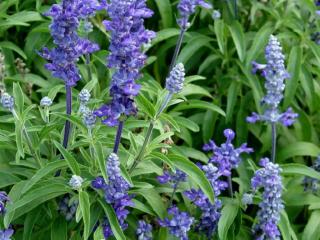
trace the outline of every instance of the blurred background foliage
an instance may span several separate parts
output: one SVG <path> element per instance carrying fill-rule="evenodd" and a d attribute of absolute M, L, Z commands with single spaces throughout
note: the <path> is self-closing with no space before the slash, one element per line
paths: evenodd
<path fill-rule="evenodd" d="M 297 122 L 289 129 L 279 126 L 277 162 L 285 165 L 284 176 L 286 213 L 283 217 L 280 228 L 284 239 L 319 239 L 320 196 L 303 192 L 302 177 L 308 169 L 296 167 L 300 164 L 311 166 L 314 159 L 320 152 L 319 144 L 320 118 L 319 106 L 320 100 L 320 47 L 314 40 L 319 30 L 319 20 L 315 15 L 316 8 L 312 0 L 210 0 L 215 9 L 221 12 L 221 19 L 213 19 L 211 10 L 199 9 L 185 38 L 178 62 L 184 63 L 188 77 L 183 91 L 159 122 L 151 146 L 148 150 L 148 157 L 154 159 L 165 158 L 156 149 L 165 150 L 169 145 L 162 142 L 171 137 L 177 145 L 170 149 L 170 154 L 181 154 L 196 161 L 207 161 L 207 156 L 201 152 L 202 145 L 212 138 L 218 143 L 225 141 L 222 132 L 226 127 L 236 130 L 236 146 L 246 141 L 256 152 L 242 163 L 234 180 L 236 188 L 241 194 L 249 189 L 254 166 L 262 156 L 269 156 L 271 147 L 271 128 L 262 124 L 247 124 L 245 119 L 253 111 L 261 112 L 260 100 L 264 93 L 264 78 L 251 74 L 251 64 L 253 60 L 264 62 L 264 48 L 271 34 L 276 34 L 283 46 L 287 67 L 291 77 L 286 83 L 285 97 L 282 105 L 283 109 L 291 106 L 299 115 Z M 21 96 L 21 113 L 32 137 L 34 147 L 39 149 L 49 162 L 57 157 L 51 141 L 60 141 L 63 124 L 66 117 L 63 113 L 65 104 L 64 85 L 60 80 L 52 78 L 50 73 L 44 69 L 45 61 L 36 53 L 45 45 L 52 46 L 52 41 L 48 28 L 51 20 L 41 15 L 56 1 L 44 0 L 2 0 L 0 4 L 0 48 L 5 57 L 6 75 L 4 79 L 5 88 L 16 97 Z M 179 32 L 176 22 L 176 0 L 148 0 L 148 4 L 155 13 L 146 23 L 147 27 L 157 32 L 157 37 L 145 49 L 149 57 L 140 82 L 143 86 L 142 93 L 137 102 L 140 111 L 137 119 L 132 118 L 126 122 L 123 145 L 120 152 L 121 159 L 129 164 L 143 140 L 143 130 L 147 125 L 145 120 L 155 111 L 153 106 L 159 99 L 159 92 L 164 83 Z M 20 154 L 23 148 L 21 133 L 15 129 L 13 117 L 1 108 L 0 117 L 0 188 L 15 185 L 16 191 L 22 188 L 20 181 L 31 178 L 37 170 L 35 164 Z M 101 50 L 92 55 L 90 66 L 93 72 L 93 78 L 89 80 L 83 58 L 79 64 L 83 78 L 73 92 L 75 100 L 79 91 L 84 87 L 91 91 L 94 98 L 89 104 L 93 109 L 108 100 L 108 89 L 111 72 L 105 66 L 109 36 L 102 24 L 106 12 L 100 12 L 92 21 L 95 28 L 89 37 L 100 45 Z M 74 134 L 70 149 L 74 150 L 83 165 L 90 159 L 86 150 L 90 144 L 99 142 L 104 150 L 99 157 L 103 161 L 105 155 L 112 147 L 115 130 L 99 124 L 93 132 L 94 140 L 89 138 L 79 116 L 74 116 L 71 120 L 78 130 L 78 135 Z M 133 191 L 145 197 L 147 189 L 156 186 L 155 195 L 165 192 L 148 173 L 162 174 L 161 164 L 155 160 L 138 169 L 131 177 L 138 189 Z M 15 196 L 23 202 L 8 216 L 18 224 L 34 224 L 35 219 L 39 218 L 38 206 L 49 199 L 43 198 L 26 199 Z M 44 125 L 37 107 L 41 98 L 47 95 L 54 99 L 50 125 Z M 242 228 L 236 233 L 237 239 L 248 239 L 255 209 L 247 209 L 242 217 L 237 217 Z M 50 229 L 42 218 L 43 229 L 31 238 L 32 232 L 18 231 L 16 239 L 42 239 Z M 138 211 L 162 213 L 164 207 L 152 205 L 152 199 L 147 199 L 149 205 L 138 204 Z M 51 199 L 70 191 L 60 186 L 63 180 L 58 178 L 49 182 L 57 188 Z M 94 167 L 85 171 L 85 175 L 89 180 L 99 172 Z M 44 215 L 47 221 L 56 213 L 48 212 Z M 50 211 L 52 201 L 40 211 Z M 20 83 L 22 90 L 13 87 L 13 83 Z M 74 101 L 74 113 L 79 105 L 78 101 Z M 42 187 L 49 183 L 44 181 L 39 183 Z M 22 218 L 29 209 L 35 209 Z M 58 222 L 54 222 L 53 227 L 57 227 Z"/>

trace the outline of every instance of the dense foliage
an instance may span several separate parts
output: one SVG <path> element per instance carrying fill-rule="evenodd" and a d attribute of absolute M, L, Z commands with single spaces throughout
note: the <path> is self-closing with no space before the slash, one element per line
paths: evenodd
<path fill-rule="evenodd" d="M 127 239 L 217 239 L 320 240 L 320 197 L 319 192 L 320 170 L 320 113 L 318 109 L 320 101 L 320 11 L 320 2 L 310 0 L 62 0 L 1 0 L 0 6 L 0 240 Z"/>

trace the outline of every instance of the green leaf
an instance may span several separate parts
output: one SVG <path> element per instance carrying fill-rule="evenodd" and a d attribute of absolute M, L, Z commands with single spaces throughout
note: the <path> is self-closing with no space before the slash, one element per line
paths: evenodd
<path fill-rule="evenodd" d="M 155 189 L 151 188 L 147 189 L 139 189 L 130 191 L 131 193 L 136 194 L 142 195 L 146 200 L 158 216 L 163 219 L 166 215 L 166 209 L 161 198 L 161 197 Z"/>
<path fill-rule="evenodd" d="M 288 164 L 283 164 L 281 165 L 282 171 L 283 174 L 287 174 L 302 175 L 306 176 L 320 180 L 320 173 L 314 170 L 314 169 L 302 164 L 292 163 Z"/>
<path fill-rule="evenodd" d="M 314 144 L 309 142 L 296 142 L 288 144 L 279 150 L 277 157 L 277 161 L 282 162 L 293 157 L 300 156 L 309 156 L 316 157 L 318 156 L 320 152 L 320 148 Z"/>
<path fill-rule="evenodd" d="M 0 42 L 0 48 L 6 48 L 14 51 L 19 54 L 22 58 L 27 59 L 27 57 L 21 48 L 14 44 L 14 43 L 6 41 L 2 41 L 4 42 Z"/>
<path fill-rule="evenodd" d="M 25 186 L 22 190 L 21 193 L 24 194 L 29 190 L 37 183 L 43 178 L 49 174 L 52 173 L 57 172 L 55 171 L 60 170 L 68 166 L 66 161 L 63 161 L 59 160 L 57 161 L 51 162 L 49 163 L 43 168 L 37 171 L 30 180 L 28 180 L 26 185 Z"/>
<path fill-rule="evenodd" d="M 225 37 L 225 25 L 223 20 L 216 20 L 214 24 L 214 29 L 218 43 L 219 48 L 222 54 L 226 53 L 225 52 L 225 42 L 226 44 Z"/>
<path fill-rule="evenodd" d="M 51 240 L 67 240 L 67 223 L 65 219 L 61 216 L 57 218 L 56 218 L 52 225 L 51 230 Z"/>
<path fill-rule="evenodd" d="M 120 226 L 114 210 L 109 204 L 107 204 L 101 200 L 99 198 L 99 202 L 103 208 L 108 218 L 112 231 L 114 235 L 117 240 L 126 240 L 126 238 Z"/>
<path fill-rule="evenodd" d="M 18 83 L 14 83 L 13 86 L 13 95 L 15 99 L 15 104 L 17 108 L 18 113 L 22 113 L 23 112 L 24 102 L 24 94 L 19 84 Z"/>
<path fill-rule="evenodd" d="M 219 107 L 216 105 L 212 103 L 199 100 L 190 100 L 190 101 L 183 103 L 176 107 L 175 110 L 176 111 L 190 109 L 208 109 L 218 113 L 222 115 L 223 116 L 225 116 L 225 112 Z"/>
<path fill-rule="evenodd" d="M 155 116 L 155 112 L 156 112 L 154 107 L 152 103 L 145 97 L 140 93 L 135 99 L 136 102 L 138 106 L 138 109 L 140 109 L 140 111 L 145 113 L 151 118 L 153 118 Z"/>
<path fill-rule="evenodd" d="M 58 149 L 63 156 L 64 158 L 67 162 L 74 175 L 76 175 L 80 176 L 81 174 L 80 168 L 76 160 L 61 144 L 56 141 L 54 141 L 54 144 Z"/>
<path fill-rule="evenodd" d="M 105 180 L 106 182 L 108 178 L 108 176 L 107 178 L 106 167 L 106 162 L 103 152 L 102 146 L 100 142 L 96 142 L 94 145 L 95 151 L 97 155 L 97 159 L 100 171 Z"/>
<path fill-rule="evenodd" d="M 175 170 L 174 166 L 171 160 L 165 155 L 158 152 L 153 152 L 148 156 L 151 158 L 159 159 L 164 163 L 168 165 L 171 169 Z"/>
<path fill-rule="evenodd" d="M 14 175 L 0 170 L 0 188 L 2 188 L 6 187 L 10 185 L 12 185 L 20 181 L 21 179 L 18 177 Z"/>
<path fill-rule="evenodd" d="M 169 0 L 155 0 L 156 3 L 161 16 L 163 27 L 163 28 L 167 28 L 172 26 L 172 11 L 171 4 Z"/>
<path fill-rule="evenodd" d="M 175 166 L 177 168 L 184 172 L 198 185 L 208 198 L 212 204 L 214 201 L 214 193 L 212 187 L 210 183 L 203 172 L 191 161 L 188 159 L 184 157 L 177 155 L 170 154 L 168 157 L 172 162 Z"/>
<path fill-rule="evenodd" d="M 239 58 L 241 62 L 243 62 L 245 57 L 245 41 L 244 36 L 243 29 L 241 25 L 238 21 L 234 22 L 229 26 L 228 27 L 231 33 L 234 43 L 236 47 Z"/>
<path fill-rule="evenodd" d="M 289 57 L 288 64 L 288 71 L 290 75 L 290 79 L 286 80 L 286 85 L 284 103 L 284 107 L 287 108 L 292 102 L 295 96 L 298 85 L 300 78 L 303 51 L 301 46 L 294 46 L 291 50 Z"/>
<path fill-rule="evenodd" d="M 194 84 L 186 84 L 180 94 L 183 96 L 198 95 L 206 96 L 210 98 L 212 98 L 212 96 L 209 91 L 208 91 L 204 88 Z"/>
<path fill-rule="evenodd" d="M 279 229 L 280 229 L 283 240 L 298 240 L 298 239 L 294 231 L 291 226 L 289 219 L 286 212 L 284 211 L 282 211 L 281 214 L 281 216 L 279 224 Z"/>
<path fill-rule="evenodd" d="M 230 86 L 228 90 L 227 104 L 226 117 L 226 121 L 229 122 L 231 121 L 233 115 L 234 109 L 235 106 L 238 98 L 238 93 L 240 88 L 240 84 L 238 82 L 234 81 L 233 81 Z"/>
<path fill-rule="evenodd" d="M 89 238 L 90 232 L 90 201 L 88 193 L 83 191 L 79 191 L 79 205 L 82 213 L 84 224 L 84 234 L 83 236 L 84 240 L 86 240 Z"/>
<path fill-rule="evenodd" d="M 320 210 L 315 210 L 317 211 L 313 211 L 303 232 L 302 237 L 301 239 L 304 240 L 313 240 L 319 239 L 320 233 L 320 220 L 319 222 L 320 216 Z"/>
<path fill-rule="evenodd" d="M 157 32 L 156 39 L 155 37 L 152 41 L 152 47 L 160 42 L 168 39 L 178 35 L 180 34 L 180 29 L 172 28 L 166 28 L 168 29 L 164 29 Z"/>
<path fill-rule="evenodd" d="M 17 148 L 18 152 L 16 153 L 23 158 L 24 158 L 25 155 L 24 154 L 23 141 L 23 134 L 22 125 L 20 121 L 16 119 L 15 128 L 15 133 Z"/>
<path fill-rule="evenodd" d="M 228 240 L 228 238 L 227 238 L 230 228 L 234 221 L 238 213 L 239 207 L 239 206 L 233 203 L 227 203 L 223 208 L 221 212 L 221 216 L 218 225 L 218 231 L 219 239 L 222 240 Z"/>

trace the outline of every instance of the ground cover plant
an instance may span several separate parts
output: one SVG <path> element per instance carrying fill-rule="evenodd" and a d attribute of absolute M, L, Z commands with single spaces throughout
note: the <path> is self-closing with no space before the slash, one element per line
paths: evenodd
<path fill-rule="evenodd" d="M 0 6 L 0 240 L 127 239 L 151 240 L 200 239 L 320 240 L 320 206 L 319 187 L 320 175 L 319 120 L 320 34 L 319 30 L 320 2 L 308 0 L 61 0 L 2 0 Z"/>

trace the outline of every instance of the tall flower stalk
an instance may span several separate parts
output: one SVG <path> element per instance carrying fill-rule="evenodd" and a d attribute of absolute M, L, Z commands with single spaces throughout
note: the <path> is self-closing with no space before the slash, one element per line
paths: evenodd
<path fill-rule="evenodd" d="M 44 48 L 40 54 L 44 58 L 50 62 L 44 66 L 52 72 L 53 76 L 61 79 L 65 82 L 66 98 L 66 114 L 70 117 L 72 110 L 72 88 L 81 78 L 79 71 L 76 64 L 81 56 L 92 53 L 100 48 L 95 44 L 86 39 L 79 36 L 77 31 L 81 20 L 93 16 L 95 12 L 99 7 L 97 0 L 85 0 L 81 1 L 73 0 L 62 0 L 61 4 L 54 4 L 45 15 L 52 17 L 52 22 L 50 26 L 50 29 L 53 40 L 56 47 L 52 49 Z M 71 123 L 67 120 L 65 123 L 63 143 L 63 147 L 67 148 L 71 129 Z"/>
<path fill-rule="evenodd" d="M 283 92 L 285 88 L 285 84 L 284 81 L 290 77 L 288 73 L 285 68 L 284 61 L 285 58 L 282 52 L 282 48 L 279 41 L 275 36 L 271 35 L 267 46 L 265 50 L 265 57 L 268 63 L 264 64 L 260 64 L 253 61 L 253 73 L 256 73 L 257 71 L 261 71 L 266 80 L 265 85 L 267 92 L 265 96 L 262 101 L 265 107 L 265 112 L 261 115 L 254 113 L 249 117 L 247 117 L 247 122 L 254 123 L 258 121 L 262 121 L 271 124 L 272 134 L 272 145 L 271 158 L 272 162 L 275 162 L 276 148 L 277 133 L 276 128 L 276 124 L 279 123 L 283 124 L 285 126 L 291 126 L 295 121 L 298 116 L 291 108 L 287 108 L 286 112 L 281 113 L 279 109 L 279 105 L 283 98 Z"/>
<path fill-rule="evenodd" d="M 114 69 L 115 71 L 112 77 L 110 90 L 111 102 L 100 107 L 95 113 L 98 117 L 103 118 L 102 122 L 109 126 L 118 126 L 113 152 L 117 154 L 121 138 L 123 126 L 126 117 L 136 114 L 137 110 L 134 101 L 134 97 L 138 95 L 141 87 L 136 82 L 140 77 L 140 71 L 144 65 L 147 57 L 142 50 L 142 46 L 150 42 L 155 36 L 155 32 L 144 29 L 144 19 L 152 17 L 153 13 L 146 5 L 146 0 L 111 0 L 110 3 L 103 4 L 106 9 L 111 20 L 104 21 L 105 28 L 111 32 L 111 42 L 109 47 L 110 53 L 108 60 L 108 67 Z"/>
<path fill-rule="evenodd" d="M 135 169 L 141 160 L 144 154 L 146 147 L 148 144 L 152 133 L 154 128 L 155 123 L 158 118 L 167 106 L 173 95 L 181 91 L 183 87 L 185 73 L 184 66 L 182 63 L 175 64 L 181 48 L 185 33 L 190 26 L 189 19 L 191 15 L 195 12 L 197 5 L 206 8 L 211 8 L 212 6 L 203 0 L 181 0 L 178 5 L 178 9 L 180 16 L 177 21 L 180 28 L 180 34 L 176 44 L 175 50 L 171 62 L 169 69 L 169 74 L 166 80 L 166 89 L 169 91 L 164 100 L 155 117 L 150 120 L 149 126 L 143 143 L 138 154 L 129 170 L 130 173 Z"/>

